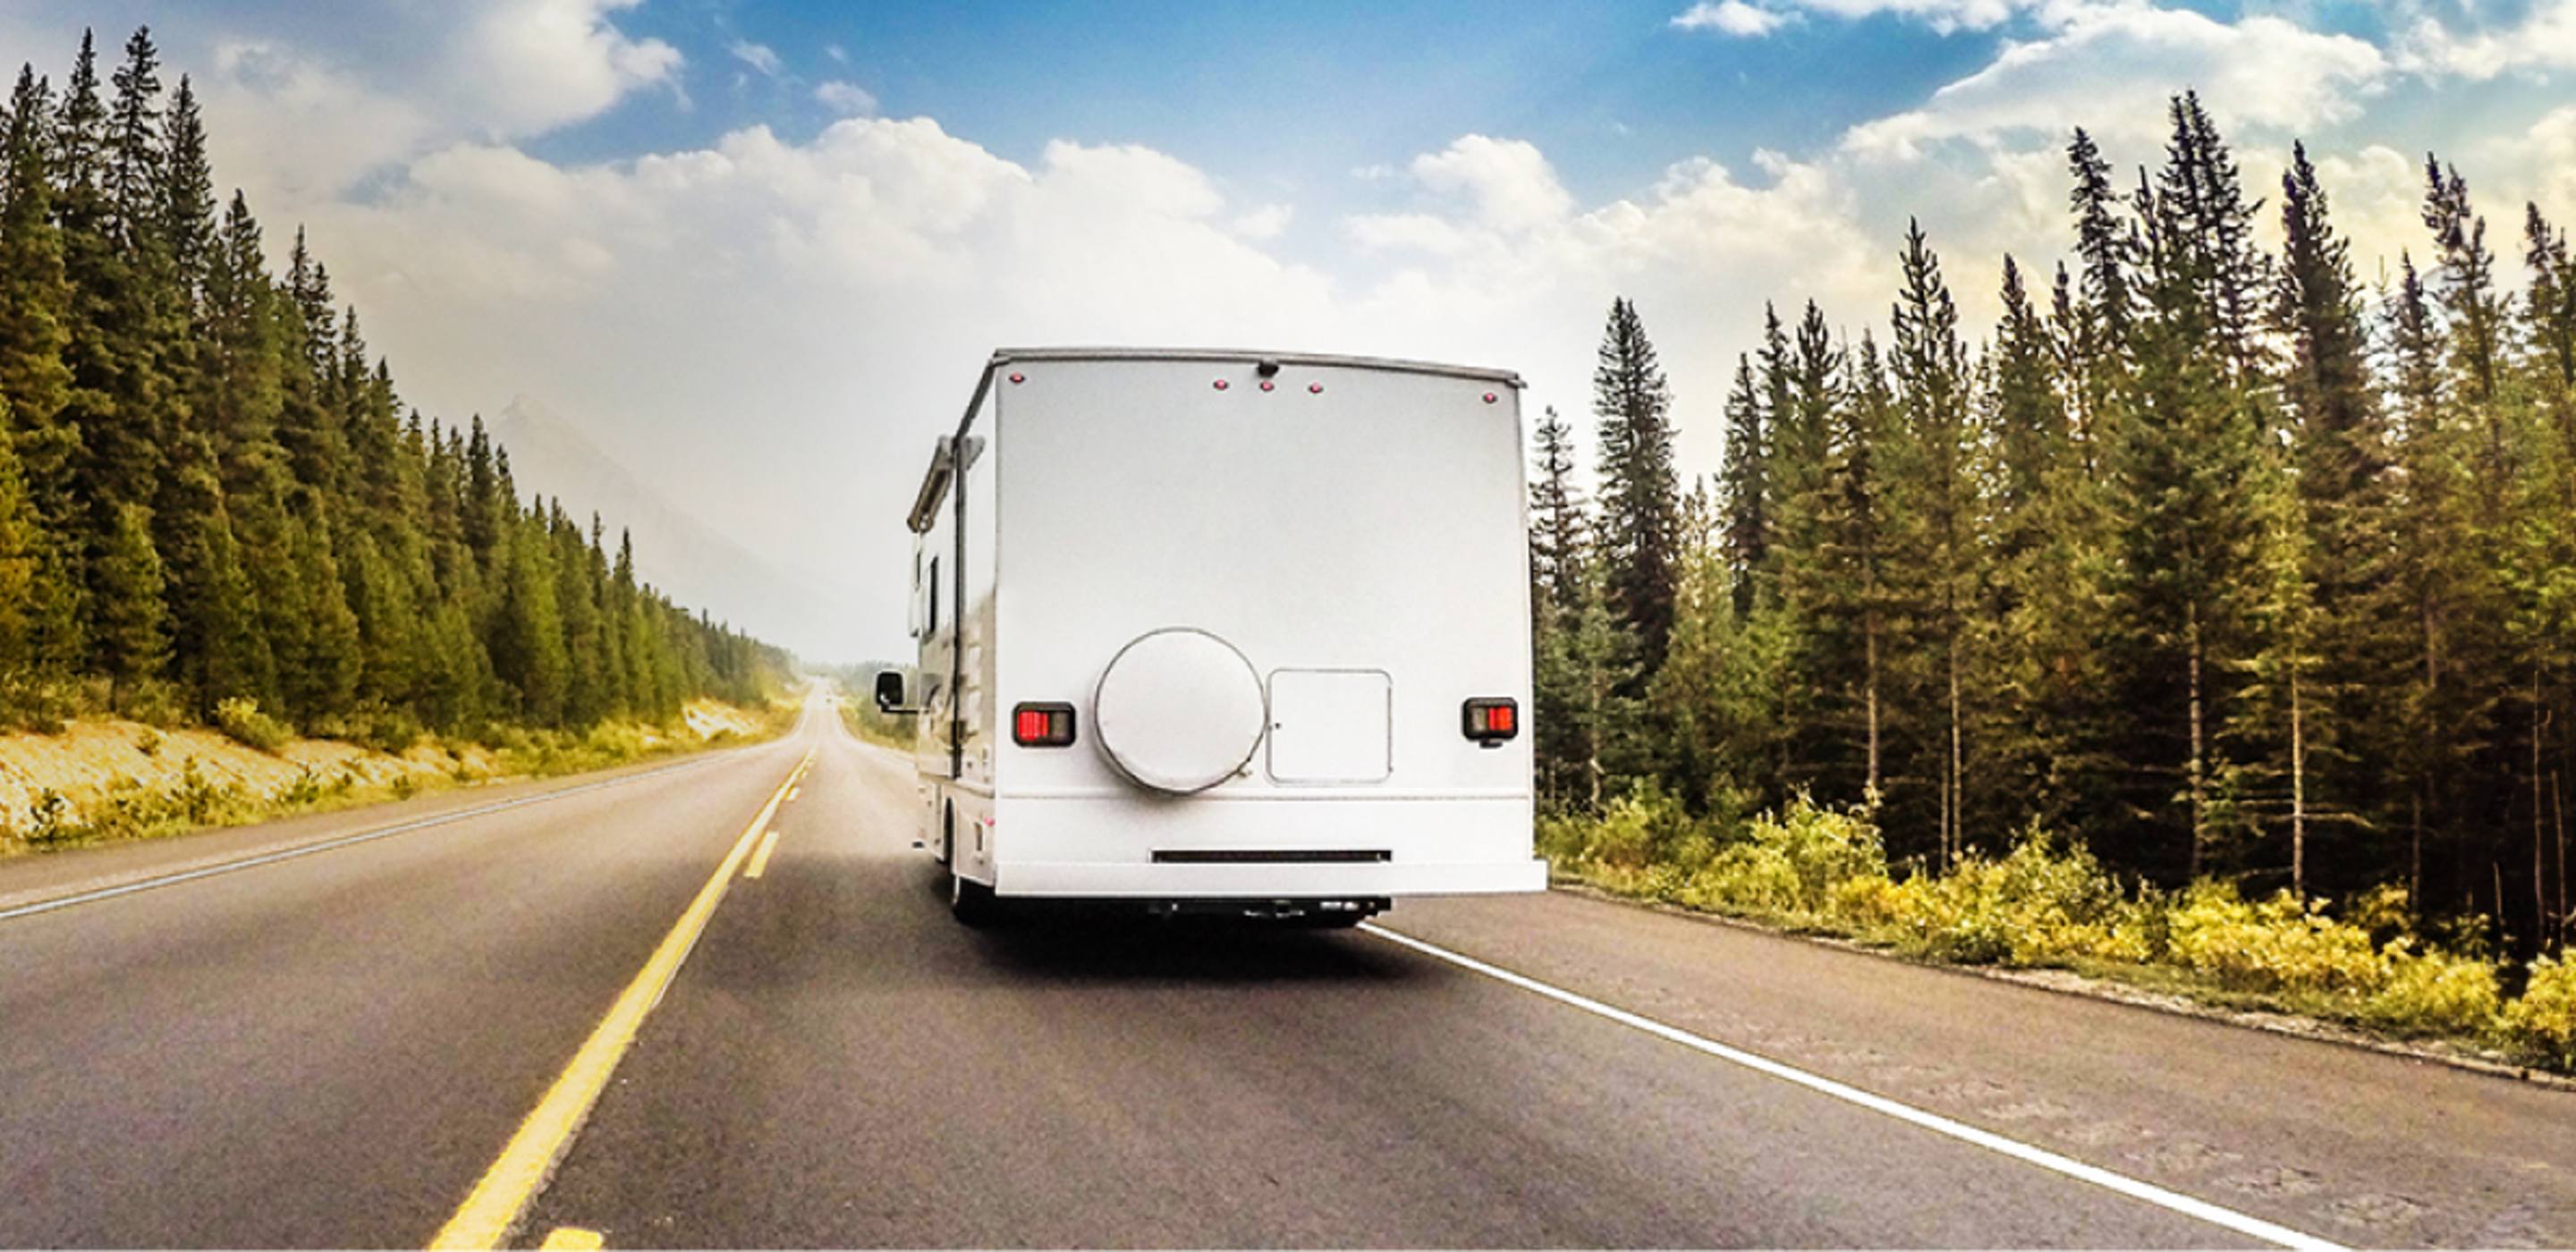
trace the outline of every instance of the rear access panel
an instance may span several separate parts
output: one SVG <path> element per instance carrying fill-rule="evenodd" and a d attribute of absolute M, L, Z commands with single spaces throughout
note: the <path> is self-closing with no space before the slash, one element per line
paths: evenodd
<path fill-rule="evenodd" d="M 1392 678 L 1384 671 L 1340 669 L 1279 669 L 1269 676 L 1269 699 L 1272 723 L 1268 740 L 1267 772 L 1276 783 L 1287 784 L 1342 784 L 1382 782 L 1392 774 Z"/>

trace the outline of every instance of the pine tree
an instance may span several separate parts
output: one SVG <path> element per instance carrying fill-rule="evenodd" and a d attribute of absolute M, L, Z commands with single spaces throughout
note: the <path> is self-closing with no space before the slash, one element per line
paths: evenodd
<path fill-rule="evenodd" d="M 2485 242 L 2485 222 L 2470 206 L 2467 185 L 2455 168 L 2446 169 L 2429 153 L 2426 162 L 2427 193 L 2423 216 L 2435 239 L 2440 265 L 2440 303 L 2452 326 L 2451 367 L 2463 386 L 2462 403 L 2470 409 L 2490 412 L 2499 387 L 2503 350 L 2504 297 L 2496 291 L 2495 259 Z M 2501 475 L 2505 440 L 2500 423 L 2491 419 L 2486 430 L 2491 473 Z"/>
<path fill-rule="evenodd" d="M 534 725 L 561 725 L 565 715 L 568 659 L 565 650 L 563 624 L 550 559 L 539 524 L 514 520 L 502 565 L 502 580 L 490 651 L 496 676 L 515 693 L 517 713 Z M 674 708 L 675 699 L 656 702 Z"/>
<path fill-rule="evenodd" d="M 1788 787 L 1781 758 L 1788 727 L 1778 700 L 1789 639 L 1777 606 L 1761 604 L 1748 615 L 1739 615 L 1730 560 L 1711 532 L 1718 531 L 1717 510 L 1702 489 L 1686 504 L 1674 630 L 1666 659 L 1647 686 L 1648 704 L 1663 724 L 1667 775 L 1685 804 L 1698 811 L 1733 816 L 1749 807 L 1748 780 L 1773 799 Z"/>
<path fill-rule="evenodd" d="M 2535 202 L 2526 204 L 2526 263 L 2532 274 L 2528 300 L 2532 352 L 2546 391 L 2563 410 L 2568 406 L 2568 393 L 2576 388 L 2576 261 L 2572 261 L 2566 233 L 2553 227 Z M 2562 436 L 2576 440 L 2576 433 L 2562 427 Z"/>
<path fill-rule="evenodd" d="M 164 155 L 157 195 L 158 215 L 153 225 L 160 238 L 160 250 L 168 257 L 179 294 L 193 314 L 201 301 L 218 244 L 215 197 L 202 117 L 190 80 L 182 76 L 166 118 L 160 147 Z"/>
<path fill-rule="evenodd" d="M 114 699 L 132 692 L 136 684 L 160 678 L 169 659 L 169 642 L 163 564 L 152 542 L 149 510 L 137 503 L 121 506 L 112 542 L 98 562 L 96 647 L 102 670 L 115 682 Z"/>
<path fill-rule="evenodd" d="M 1885 793 L 1886 672 L 1895 607 L 1885 564 L 1888 542 L 1882 455 L 1888 432 L 1895 420 L 1896 402 L 1875 340 L 1865 331 L 1841 391 L 1847 400 L 1836 408 L 1819 528 L 1821 538 L 1816 601 L 1807 618 L 1822 635 L 1813 671 L 1821 681 L 1845 683 L 1838 693 L 1843 714 L 1833 724 L 1840 734 L 1859 743 L 1862 770 L 1855 798 L 1875 809 Z"/>
<path fill-rule="evenodd" d="M 2068 581 L 2076 577 L 2065 531 L 2078 520 L 2064 498 L 2083 484 L 2082 469 L 2066 464 L 2073 445 L 2064 404 L 2058 392 L 2052 333 L 2033 305 L 2016 260 L 2004 258 L 2001 316 L 1984 371 L 1978 406 L 1986 537 L 1974 634 L 1988 663 L 1987 700 L 1972 737 L 1983 742 L 1980 770 L 1962 783 L 1974 807 L 2003 812 L 2018 807 L 2050 820 L 2063 818 L 2064 773 L 2072 733 L 2055 679 L 2066 653 L 2053 631 Z"/>
<path fill-rule="evenodd" d="M 1925 648 L 1932 652 L 1929 702 L 1940 708 L 1938 741 L 1932 746 L 1937 800 L 1938 854 L 1943 865 L 1965 850 L 1962 790 L 1966 769 L 1968 612 L 1976 597 L 1978 544 L 1970 400 L 1970 372 L 1955 305 L 1919 223 L 1910 222 L 1902 255 L 1903 287 L 1894 311 L 1894 372 L 1901 420 L 1892 477 L 1901 508 L 1903 556 L 1896 564 L 1906 582 L 1909 614 Z"/>
<path fill-rule="evenodd" d="M 243 568 L 210 447 L 176 472 L 169 505 L 180 512 L 179 542 L 170 549 L 166 570 L 175 675 L 203 710 L 234 696 L 274 702 L 275 665 L 258 625 L 250 581 Z"/>
<path fill-rule="evenodd" d="M 2261 202 L 2245 199 L 2237 163 L 2194 91 L 2187 91 L 2173 100 L 2169 114 L 2173 128 L 2157 199 L 2165 214 L 2180 226 L 2167 243 L 2191 253 L 2188 265 L 2200 287 L 2210 332 L 2222 351 L 2229 384 L 2241 388 L 2260 388 L 2268 364 L 2259 334 L 2265 324 L 2269 265 L 2254 241 L 2254 221 Z"/>
<path fill-rule="evenodd" d="M 1589 548 L 1588 524 L 1580 488 L 1574 480 L 1575 465 L 1571 429 L 1550 405 L 1535 431 L 1534 480 L 1531 489 L 1533 612 L 1542 624 L 1551 625 L 1578 601 L 1580 593 L 1580 573 Z"/>
<path fill-rule="evenodd" d="M 1606 596 L 1615 616 L 1637 638 L 1641 678 L 1660 666 L 1672 624 L 1677 587 L 1676 552 L 1680 523 L 1678 477 L 1675 471 L 1669 389 L 1633 303 L 1618 298 L 1608 316 L 1594 380 L 1594 412 L 1600 424 L 1600 548 Z"/>
<path fill-rule="evenodd" d="M 1726 565 L 1725 580 L 1736 617 L 1749 616 L 1757 602 L 1769 556 L 1771 525 L 1765 422 L 1762 396 L 1750 359 L 1740 356 L 1735 383 L 1726 403 L 1727 430 L 1722 471 L 1722 556 Z"/>
<path fill-rule="evenodd" d="M 278 419 L 284 400 L 277 326 L 271 310 L 276 295 L 264 268 L 261 231 L 238 191 L 230 203 L 215 251 L 204 275 L 197 388 L 193 406 L 199 426 L 214 443 L 228 494 L 254 490 L 264 475 L 285 464 L 285 452 L 276 443 Z"/>
<path fill-rule="evenodd" d="M 46 538 L 28 493 L 13 441 L 0 437 L 0 683 L 34 669 L 36 624 L 32 613 Z M 8 429 L 9 410 L 5 397 L 0 397 L 0 432 Z"/>
<path fill-rule="evenodd" d="M 352 707 L 363 676 L 364 651 L 359 624 L 347 602 L 346 587 L 339 564 L 335 531 L 327 500 L 308 489 L 299 493 L 292 529 L 293 554 L 310 629 L 301 673 L 287 679 L 288 696 L 308 718 L 345 714 Z"/>
<path fill-rule="evenodd" d="M 1765 431 L 1769 490 L 1772 497 L 1773 562 L 1781 599 L 1794 615 L 1803 613 L 1813 599 L 1817 552 L 1823 542 L 1821 530 L 1836 409 L 1842 402 L 1843 373 L 1846 363 L 1820 308 L 1809 300 L 1796 329 L 1793 346 L 1784 362 L 1785 387 Z"/>
<path fill-rule="evenodd" d="M 5 132 L 0 132 L 0 172 L 5 172 L 5 199 L 0 199 L 0 394 L 14 410 L 12 425 L 31 503 L 48 527 L 61 534 L 75 522 L 70 464 L 79 431 L 60 417 L 71 398 L 72 375 L 67 363 L 74 294 L 64 268 L 62 234 L 53 221 L 52 173 L 48 168 L 53 103 L 43 83 L 23 68 L 12 94 Z"/>
<path fill-rule="evenodd" d="M 2199 234 L 2214 214 L 2209 205 L 2160 193 L 2197 184 L 2209 154 L 2190 152 L 2200 140 L 2188 125 L 2178 125 L 2176 142 L 2185 154 L 2154 186 L 2142 185 L 2135 199 L 2144 222 L 2143 313 L 2134 335 L 2135 383 L 2124 411 L 2111 488 L 2115 515 L 2123 520 L 2120 652 L 2134 724 L 2126 750 L 2139 779 L 2173 778 L 2176 792 L 2137 788 L 2129 801 L 2148 821 L 2148 843 L 2180 844 L 2180 857 L 2140 857 L 2165 873 L 2197 877 L 2223 818 L 2213 784 L 2228 773 L 2217 754 L 2235 667 L 2256 650 L 2246 597 L 2265 525 L 2258 491 L 2247 490 L 2266 470 L 2260 448 L 2269 426 L 2232 374 L 2236 364 L 2216 326 L 2223 250 Z M 2184 819 L 2178 840 L 2155 818 L 2179 799 Z"/>
<path fill-rule="evenodd" d="M 2329 222 L 2329 202 L 2303 146 L 2298 144 L 2283 183 L 2284 248 L 2273 317 L 2291 352 L 2283 389 L 2298 491 L 2282 503 L 2297 534 L 2276 534 L 2263 604 L 2283 642 L 2274 652 L 2273 684 L 2302 683 L 2291 708 L 2293 887 L 2306 889 L 2306 834 L 2312 815 L 2360 828 L 2380 802 L 2380 770 L 2364 763 L 2390 755 L 2384 728 L 2401 724 L 2400 710 L 2377 696 L 2401 685 L 2404 611 L 2391 558 L 2400 546 L 2392 527 L 2392 437 L 2372 389 L 2361 297 L 2344 240 Z"/>

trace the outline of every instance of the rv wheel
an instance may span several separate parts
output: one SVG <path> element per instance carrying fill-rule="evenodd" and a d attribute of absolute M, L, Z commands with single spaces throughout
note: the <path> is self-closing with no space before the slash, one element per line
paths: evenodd
<path fill-rule="evenodd" d="M 950 905 L 953 916 L 960 922 L 970 927 L 981 927 L 993 922 L 998 910 L 998 905 L 991 886 L 968 879 L 952 870 L 950 877 L 951 882 Z"/>

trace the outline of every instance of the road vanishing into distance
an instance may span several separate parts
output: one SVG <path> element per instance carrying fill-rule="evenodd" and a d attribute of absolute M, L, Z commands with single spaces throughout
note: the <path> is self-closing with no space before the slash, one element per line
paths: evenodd
<path fill-rule="evenodd" d="M 935 869 L 911 844 L 909 760 L 850 738 L 821 702 L 785 740 L 575 779 L 468 789 L 360 811 L 0 864 L 0 1245 L 400 1245 L 504 1239 L 519 1245 L 1595 1245 L 2532 1246 L 2576 1243 L 2576 1093 L 2104 1002 L 1569 895 L 1405 903 L 1364 931 L 1303 934 L 1072 915 L 971 932 L 948 918 Z"/>

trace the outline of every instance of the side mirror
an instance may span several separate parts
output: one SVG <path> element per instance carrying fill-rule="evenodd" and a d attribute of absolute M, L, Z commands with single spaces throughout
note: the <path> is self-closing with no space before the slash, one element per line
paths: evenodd
<path fill-rule="evenodd" d="M 905 710 L 905 677 L 899 670 L 880 670 L 875 676 L 874 699 L 880 710 L 891 713 Z"/>

